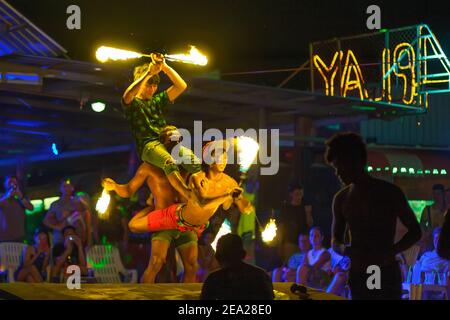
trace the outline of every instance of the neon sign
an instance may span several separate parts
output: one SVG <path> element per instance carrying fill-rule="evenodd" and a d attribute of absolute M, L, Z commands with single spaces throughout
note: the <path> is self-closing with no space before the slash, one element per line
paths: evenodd
<path fill-rule="evenodd" d="M 321 77 L 324 82 L 325 88 L 325 94 L 329 96 L 335 96 L 336 77 L 338 73 L 340 64 L 342 69 L 340 73 L 339 86 L 339 96 L 346 97 L 352 93 L 357 96 L 362 100 L 379 101 L 383 100 L 388 102 L 392 102 L 392 79 L 395 75 L 395 81 L 402 81 L 403 92 L 402 103 L 406 105 L 416 104 L 418 95 L 418 83 L 416 80 L 416 59 L 414 49 L 409 43 L 401 43 L 396 46 L 392 54 L 390 49 L 384 49 L 382 53 L 382 74 L 388 76 L 383 76 L 381 80 L 382 85 L 381 96 L 377 97 L 376 96 L 370 97 L 368 91 L 365 87 L 365 83 L 364 76 L 357 58 L 352 50 L 347 50 L 346 54 L 342 50 L 335 53 L 330 64 L 326 64 L 319 55 L 314 55 L 313 62 Z M 389 73 L 390 69 L 393 72 Z"/>
<path fill-rule="evenodd" d="M 450 64 L 438 41 L 427 25 L 420 25 L 411 27 L 389 30 L 379 33 L 336 39 L 311 44 L 311 62 L 313 66 L 312 79 L 313 92 L 317 86 L 328 96 L 338 96 L 346 98 L 353 98 L 398 106 L 428 107 L 427 100 L 428 94 L 450 92 Z M 436 85 L 443 85 L 437 89 Z M 320 77 L 314 77 L 316 73 Z"/>

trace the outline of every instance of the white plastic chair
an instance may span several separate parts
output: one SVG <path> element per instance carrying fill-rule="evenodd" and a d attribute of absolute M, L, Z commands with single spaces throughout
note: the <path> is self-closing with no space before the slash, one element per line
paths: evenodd
<path fill-rule="evenodd" d="M 22 243 L 0 243 L 0 274 L 6 274 L 7 277 L 6 280 L 9 283 L 14 283 L 15 281 L 14 276 L 14 272 L 20 267 L 22 255 L 27 245 Z"/>
<path fill-rule="evenodd" d="M 118 249 L 113 246 L 97 245 L 89 248 L 87 252 L 87 259 L 88 267 L 93 269 L 95 279 L 100 283 L 122 283 L 120 276 L 121 273 L 125 278 L 124 282 L 137 283 L 138 277 L 137 270 L 128 270 L 123 266 Z"/>

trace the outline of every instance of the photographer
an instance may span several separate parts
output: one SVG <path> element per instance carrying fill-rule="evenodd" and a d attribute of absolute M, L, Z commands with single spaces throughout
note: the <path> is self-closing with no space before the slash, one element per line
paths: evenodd
<path fill-rule="evenodd" d="M 71 226 L 67 226 L 62 231 L 64 242 L 55 245 L 53 249 L 53 254 L 54 264 L 52 272 L 52 281 L 57 283 L 61 279 L 61 275 L 63 275 L 64 279 L 67 277 L 66 271 L 67 267 L 72 265 L 76 265 L 80 267 L 82 277 L 83 276 L 87 275 L 87 265 L 84 250 L 81 239 L 76 233 L 75 228 Z"/>
<path fill-rule="evenodd" d="M 16 177 L 12 176 L 5 177 L 4 186 L 6 192 L 0 196 L 0 242 L 23 242 L 25 235 L 25 209 L 30 210 L 35 209 L 28 199 L 25 198 L 23 193 L 20 189 Z"/>

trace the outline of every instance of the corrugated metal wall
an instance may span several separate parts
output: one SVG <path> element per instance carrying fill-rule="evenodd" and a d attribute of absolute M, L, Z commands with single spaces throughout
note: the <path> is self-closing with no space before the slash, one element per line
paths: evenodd
<path fill-rule="evenodd" d="M 392 120 L 370 120 L 361 122 L 361 134 L 367 139 L 375 140 L 377 144 L 432 147 L 447 148 L 450 146 L 450 94 L 429 95 L 429 109 L 426 114 L 417 116 L 407 116 Z"/>

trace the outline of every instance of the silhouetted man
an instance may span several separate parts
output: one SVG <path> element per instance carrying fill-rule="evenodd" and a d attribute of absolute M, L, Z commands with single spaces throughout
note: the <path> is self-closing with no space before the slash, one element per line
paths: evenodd
<path fill-rule="evenodd" d="M 404 251 L 420 240 L 421 234 L 420 226 L 403 193 L 398 187 L 390 183 L 369 176 L 366 172 L 367 154 L 366 145 L 359 135 L 352 133 L 341 133 L 336 135 L 327 142 L 326 159 L 329 164 L 335 168 L 336 174 L 345 186 L 335 196 L 333 206 L 333 215 L 332 238 L 333 247 L 338 253 L 344 243 L 344 235 L 347 227 L 350 234 L 351 244 L 344 251 L 344 255 L 349 256 L 351 260 L 349 283 L 353 299 L 401 299 L 401 271 L 395 259 L 396 254 Z M 408 231 L 399 242 L 394 244 L 397 217 L 401 221 Z M 367 268 L 374 265 L 380 268 L 380 286 L 377 285 L 376 274 L 368 272 Z"/>
<path fill-rule="evenodd" d="M 216 258 L 221 266 L 221 269 L 210 274 L 203 285 L 201 296 L 201 300 L 274 300 L 273 286 L 270 278 L 263 269 L 251 265 L 243 262 L 246 254 L 244 249 L 242 240 L 238 235 L 232 234 L 227 234 L 219 239 L 217 245 Z"/>

